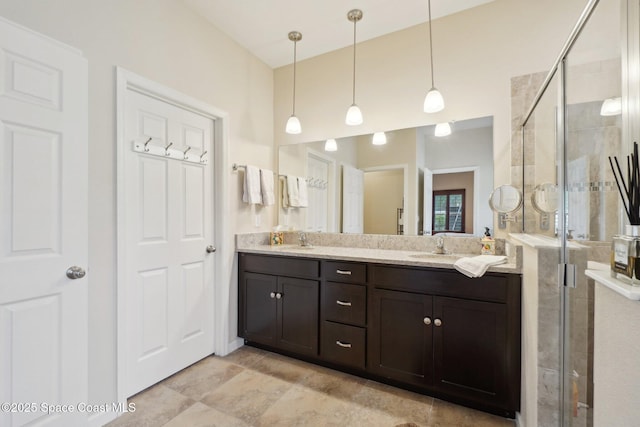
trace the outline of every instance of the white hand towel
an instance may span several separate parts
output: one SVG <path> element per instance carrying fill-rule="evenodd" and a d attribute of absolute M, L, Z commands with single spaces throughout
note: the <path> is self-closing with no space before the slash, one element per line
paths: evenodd
<path fill-rule="evenodd" d="M 243 201 L 249 204 L 258 204 L 262 203 L 262 197 L 260 183 L 260 170 L 256 167 L 247 165 L 245 168 L 244 180 L 244 184 Z"/>
<path fill-rule="evenodd" d="M 275 204 L 274 183 L 274 175 L 273 171 L 264 169 L 260 169 L 260 179 L 262 198 L 262 204 L 265 206 L 269 206 Z"/>
<path fill-rule="evenodd" d="M 299 207 L 299 201 L 298 182 L 297 177 L 289 175 L 286 177 L 288 197 L 289 199 L 289 207 Z"/>
<path fill-rule="evenodd" d="M 286 176 L 284 179 L 279 180 L 281 189 L 282 199 L 282 207 L 287 210 L 290 206 L 289 201 L 289 195 Z"/>
<path fill-rule="evenodd" d="M 302 177 L 298 177 L 297 179 L 298 183 L 298 188 L 299 206 L 302 207 L 308 207 L 308 191 L 306 179 Z"/>
<path fill-rule="evenodd" d="M 490 266 L 506 263 L 507 259 L 507 256 L 485 255 L 480 255 L 473 257 L 466 257 L 458 259 L 454 264 L 454 268 L 463 274 L 471 278 L 482 276 Z"/>

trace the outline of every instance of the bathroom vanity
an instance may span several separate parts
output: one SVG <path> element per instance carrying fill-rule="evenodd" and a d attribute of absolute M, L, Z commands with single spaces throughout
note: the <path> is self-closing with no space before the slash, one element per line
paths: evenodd
<path fill-rule="evenodd" d="M 317 247 L 309 250 L 294 246 L 279 248 L 238 249 L 239 281 L 239 335 L 249 344 L 479 409 L 513 418 L 520 405 L 520 363 L 521 275 L 513 264 L 492 267 L 483 277 L 470 279 L 453 269 L 455 257 L 445 256 L 438 258 L 404 251 Z"/>

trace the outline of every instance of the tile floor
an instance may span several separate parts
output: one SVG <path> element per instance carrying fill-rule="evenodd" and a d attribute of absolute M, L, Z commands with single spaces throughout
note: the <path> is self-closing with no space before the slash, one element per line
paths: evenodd
<path fill-rule="evenodd" d="M 449 426 L 462 427 L 515 426 L 513 421 L 456 405 L 427 396 L 421 395 L 254 348 L 246 346 L 225 357 L 209 357 L 130 398 L 136 405 L 136 411 L 128 413 L 109 423 L 109 427 L 157 426 L 176 427 L 218 426 L 223 427 L 258 426 L 347 426 L 388 427 Z"/>

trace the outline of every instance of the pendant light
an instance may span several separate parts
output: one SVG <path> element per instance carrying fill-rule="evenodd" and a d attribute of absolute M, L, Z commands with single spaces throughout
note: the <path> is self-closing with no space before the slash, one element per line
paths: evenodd
<path fill-rule="evenodd" d="M 375 132 L 373 135 L 372 140 L 372 144 L 375 145 L 385 145 L 387 142 L 387 140 L 385 132 Z"/>
<path fill-rule="evenodd" d="M 428 0 L 428 16 L 429 36 L 430 56 L 431 78 L 431 88 L 425 97 L 424 106 L 424 112 L 429 113 L 435 113 L 444 109 L 444 100 L 441 93 L 435 88 L 434 81 L 433 58 L 432 38 L 431 19 L 431 0 Z"/>
<path fill-rule="evenodd" d="M 435 126 L 434 135 L 434 136 L 438 137 L 442 137 L 450 135 L 452 131 L 449 122 L 442 122 L 444 123 L 439 123 Z"/>
<path fill-rule="evenodd" d="M 363 14 L 361 10 L 357 9 L 350 10 L 347 15 L 348 20 L 354 24 L 353 61 L 353 93 L 352 104 L 348 109 L 345 121 L 346 124 L 352 126 L 363 124 L 363 119 L 361 111 L 355 102 L 355 93 L 356 71 L 356 23 L 362 19 Z"/>
<path fill-rule="evenodd" d="M 325 143 L 325 145 L 324 150 L 330 152 L 338 151 L 337 150 L 337 143 L 335 139 L 327 139 Z"/>
<path fill-rule="evenodd" d="M 297 134 L 301 133 L 301 125 L 299 120 L 295 114 L 295 106 L 296 72 L 296 50 L 297 42 L 302 39 L 302 34 L 297 31 L 292 31 L 288 33 L 288 39 L 294 42 L 294 51 L 293 74 L 293 105 L 292 114 L 289 118 L 286 124 L 286 133 L 291 134 Z"/>
<path fill-rule="evenodd" d="M 600 116 L 612 116 L 621 114 L 622 110 L 622 106 L 621 97 L 615 98 L 609 98 L 604 100 L 601 107 Z"/>

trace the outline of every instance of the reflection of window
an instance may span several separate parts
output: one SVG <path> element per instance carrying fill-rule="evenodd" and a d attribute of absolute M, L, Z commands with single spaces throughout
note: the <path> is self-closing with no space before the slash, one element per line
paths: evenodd
<path fill-rule="evenodd" d="M 446 232 L 450 232 L 465 233 L 465 223 L 464 219 L 465 213 L 465 189 L 458 189 L 456 190 L 447 190 L 433 191 L 433 233 Z"/>

